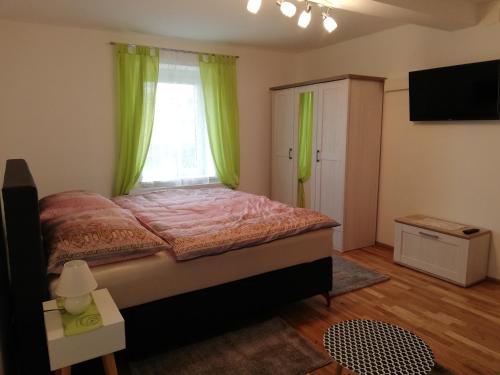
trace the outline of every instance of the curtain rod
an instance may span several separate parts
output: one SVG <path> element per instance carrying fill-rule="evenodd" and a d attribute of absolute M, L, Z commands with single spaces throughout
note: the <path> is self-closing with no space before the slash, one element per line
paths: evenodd
<path fill-rule="evenodd" d="M 214 55 L 215 55 L 215 53 L 211 53 L 205 52 L 195 51 L 178 49 L 161 47 L 150 47 L 153 48 L 157 48 L 161 50 L 175 52 L 191 53 L 195 54 Z M 111 41 L 111 42 L 108 44 L 113 45 L 121 44 L 121 43 Z M 137 45 L 135 44 L 127 43 L 123 43 L 123 44 L 127 44 L 133 46 Z M 239 56 L 234 56 L 228 55 L 231 57 L 239 58 Z"/>

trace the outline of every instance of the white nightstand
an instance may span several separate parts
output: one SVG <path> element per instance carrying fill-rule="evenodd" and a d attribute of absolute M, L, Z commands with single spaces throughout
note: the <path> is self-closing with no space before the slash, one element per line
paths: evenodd
<path fill-rule="evenodd" d="M 67 375 L 71 374 L 71 365 L 86 361 L 94 358 L 101 357 L 107 375 L 117 375 L 117 370 L 113 353 L 126 348 L 125 339 L 124 320 L 107 289 L 101 289 L 91 293 L 102 317 L 103 327 L 86 333 L 72 336 L 64 336 L 61 317 L 55 300 L 48 301 L 43 303 L 45 324 L 51 371 L 58 370 L 58 374 Z"/>

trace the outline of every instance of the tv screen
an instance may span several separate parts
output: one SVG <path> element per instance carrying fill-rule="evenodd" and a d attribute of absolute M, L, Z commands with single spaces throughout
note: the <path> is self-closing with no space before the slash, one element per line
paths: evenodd
<path fill-rule="evenodd" d="M 499 120 L 499 74 L 500 60 L 492 61 L 411 72 L 409 74 L 410 106 L 410 121 L 439 121 L 462 120 Z"/>

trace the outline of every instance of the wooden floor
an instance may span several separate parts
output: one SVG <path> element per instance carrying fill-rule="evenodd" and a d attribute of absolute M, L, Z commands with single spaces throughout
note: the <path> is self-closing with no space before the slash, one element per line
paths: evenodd
<path fill-rule="evenodd" d="M 369 268 L 391 276 L 390 281 L 333 298 L 331 307 L 327 308 L 322 297 L 315 297 L 305 301 L 291 305 L 280 311 L 280 315 L 314 344 L 322 348 L 322 335 L 332 323 L 349 319 L 374 319 L 396 324 L 417 334 L 429 344 L 434 352 L 436 361 L 456 374 L 500 374 L 500 284 L 488 280 L 472 287 L 465 289 L 392 263 L 392 251 L 387 249 L 371 247 L 349 252 L 342 256 Z M 313 372 L 315 375 L 326 374 L 335 374 L 335 364 Z M 344 369 L 343 374 L 352 374 Z"/>

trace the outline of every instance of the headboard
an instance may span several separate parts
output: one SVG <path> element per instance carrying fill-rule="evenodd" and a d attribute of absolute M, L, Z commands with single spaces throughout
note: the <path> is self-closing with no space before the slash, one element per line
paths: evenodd
<path fill-rule="evenodd" d="M 0 201 L 0 373 L 11 374 L 13 370 L 11 367 L 12 349 L 10 344 L 12 340 L 11 307 L 10 281 L 9 279 L 7 261 L 7 254 L 5 242 L 5 237 L 3 221 L 1 198 Z"/>
<path fill-rule="evenodd" d="M 18 375 L 47 374 L 49 370 L 43 316 L 42 301 L 48 300 L 48 285 L 46 267 L 46 254 L 43 247 L 38 202 L 37 188 L 25 159 L 13 159 L 7 161 L 2 192 L 4 207 L 7 243 L 10 269 L 10 290 L 12 299 L 13 342 L 15 357 L 15 365 Z"/>

